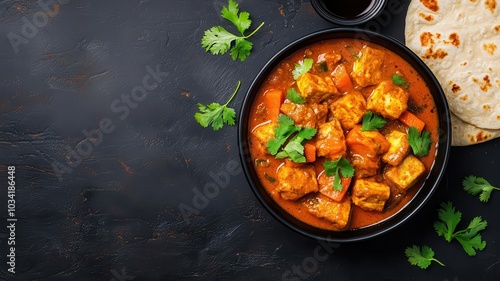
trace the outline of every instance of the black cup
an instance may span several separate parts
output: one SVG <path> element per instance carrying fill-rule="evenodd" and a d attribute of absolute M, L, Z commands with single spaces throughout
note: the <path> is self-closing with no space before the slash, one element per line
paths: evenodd
<path fill-rule="evenodd" d="M 359 25 L 377 17 L 385 7 L 387 0 L 349 0 L 345 1 L 337 0 L 311 0 L 312 5 L 318 14 L 326 20 L 332 23 L 348 26 Z"/>

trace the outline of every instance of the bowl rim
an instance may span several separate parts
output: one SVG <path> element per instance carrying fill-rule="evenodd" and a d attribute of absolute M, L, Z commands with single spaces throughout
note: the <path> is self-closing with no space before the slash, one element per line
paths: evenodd
<path fill-rule="evenodd" d="M 329 22 L 341 25 L 347 26 L 351 26 L 360 25 L 374 19 L 380 15 L 384 9 L 387 4 L 388 0 L 374 0 L 375 2 L 372 8 L 365 14 L 360 17 L 352 19 L 344 19 L 333 14 L 326 9 L 323 5 L 320 0 L 310 0 L 311 4 L 316 12 L 324 19 Z"/>
<path fill-rule="evenodd" d="M 439 185 L 446 170 L 451 146 L 451 128 L 450 113 L 447 101 L 442 88 L 436 77 L 423 61 L 412 51 L 399 41 L 390 36 L 356 28 L 343 27 L 345 28 L 331 28 L 318 31 L 308 34 L 291 42 L 275 54 L 262 68 L 251 83 L 241 105 L 238 126 L 238 143 L 240 159 L 247 181 L 258 200 L 273 217 L 289 228 L 302 235 L 316 240 L 340 243 L 362 241 L 376 237 L 391 231 L 408 221 L 427 203 Z M 391 50 L 409 62 L 422 77 L 431 92 L 438 111 L 439 135 L 434 163 L 424 183 L 404 207 L 389 218 L 370 226 L 353 230 L 339 231 L 326 230 L 313 227 L 295 218 L 277 205 L 256 177 L 256 173 L 253 166 L 248 145 L 248 120 L 255 97 L 265 80 L 278 63 L 300 49 L 313 43 L 334 38 L 362 39 L 382 46 Z"/>

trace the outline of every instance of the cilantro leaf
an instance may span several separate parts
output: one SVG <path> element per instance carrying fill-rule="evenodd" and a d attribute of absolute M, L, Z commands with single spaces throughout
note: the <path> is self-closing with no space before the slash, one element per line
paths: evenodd
<path fill-rule="evenodd" d="M 455 239 L 461 244 L 465 252 L 470 256 L 476 255 L 476 250 L 483 250 L 486 246 L 486 241 L 483 241 L 479 232 L 483 230 L 487 227 L 487 222 L 480 217 L 476 217 L 471 221 L 466 229 L 458 231 L 454 231 L 461 219 L 461 213 L 454 208 L 451 202 L 441 203 L 441 209 L 438 210 L 438 216 L 441 221 L 437 221 L 434 223 L 434 227 L 439 236 L 443 236 L 448 242 Z"/>
<path fill-rule="evenodd" d="M 239 37 L 229 32 L 221 26 L 214 26 L 204 32 L 204 35 L 202 41 L 202 46 L 208 53 L 208 51 L 215 55 L 221 55 L 226 53 L 231 47 L 232 41 L 238 39 Z"/>
<path fill-rule="evenodd" d="M 364 131 L 377 130 L 381 128 L 385 125 L 387 121 L 382 117 L 370 111 L 368 111 L 363 115 L 362 122 L 362 126 L 361 131 Z"/>
<path fill-rule="evenodd" d="M 275 127 L 275 137 L 268 141 L 267 145 L 268 152 L 280 159 L 289 157 L 294 163 L 303 163 L 307 161 L 304 155 L 304 149 L 303 144 L 305 141 L 313 138 L 318 131 L 314 128 L 303 128 L 296 126 L 291 118 L 281 113 L 278 117 L 278 123 L 280 124 Z M 286 143 L 286 146 L 282 146 Z"/>
<path fill-rule="evenodd" d="M 229 0 L 228 5 L 228 7 L 224 6 L 221 12 L 221 16 L 226 19 L 233 23 L 241 34 L 244 35 L 244 33 L 250 26 L 252 22 L 250 19 L 250 14 L 247 12 L 240 12 L 239 10 L 238 3 L 234 0 Z"/>
<path fill-rule="evenodd" d="M 475 217 L 470 223 L 466 229 L 458 232 L 454 234 L 454 238 L 461 244 L 466 253 L 470 256 L 476 256 L 476 250 L 483 250 L 486 246 L 486 242 L 482 240 L 481 236 L 478 232 L 484 230 L 487 226 L 487 222 L 480 217 Z"/>
<path fill-rule="evenodd" d="M 292 102 L 297 104 L 301 104 L 306 102 L 306 99 L 301 96 L 294 88 L 290 88 L 287 92 L 287 98 Z"/>
<path fill-rule="evenodd" d="M 439 236 L 443 236 L 448 243 L 452 240 L 454 231 L 461 219 L 461 212 L 455 210 L 451 202 L 443 202 L 441 205 L 441 209 L 438 210 L 438 216 L 440 220 L 434 223 L 434 228 Z"/>
<path fill-rule="evenodd" d="M 334 180 L 333 187 L 335 191 L 342 191 L 343 186 L 342 188 L 340 176 L 341 173 L 342 177 L 352 178 L 354 175 L 354 168 L 348 160 L 342 157 L 334 161 L 329 160 L 324 162 L 323 166 L 325 170 L 325 176 L 334 176 Z"/>
<path fill-rule="evenodd" d="M 421 134 L 420 135 L 417 128 L 413 126 L 409 128 L 408 133 L 408 139 L 409 145 L 410 145 L 415 156 L 421 157 L 422 156 L 426 156 L 429 152 L 430 146 L 432 142 L 430 136 L 430 132 L 423 130 Z"/>
<path fill-rule="evenodd" d="M 252 22 L 250 18 L 250 14 L 247 12 L 240 12 L 237 4 L 235 0 L 229 0 L 228 5 L 223 7 L 221 12 L 221 16 L 231 22 L 236 28 L 241 35 L 236 35 L 228 31 L 221 26 L 215 26 L 205 31 L 201 41 L 201 44 L 204 49 L 214 55 L 222 55 L 230 50 L 231 59 L 235 60 L 239 59 L 243 61 L 249 56 L 254 45 L 249 41 L 247 39 L 254 35 L 264 24 L 263 22 L 252 32 L 248 35 L 244 35 L 245 31 L 249 28 Z"/>
<path fill-rule="evenodd" d="M 242 82 L 239 80 L 236 88 L 232 95 L 226 103 L 222 105 L 218 103 L 212 103 L 206 106 L 198 102 L 198 109 L 199 111 L 195 113 L 194 118 L 201 126 L 205 128 L 211 125 L 214 131 L 221 129 L 225 124 L 230 125 L 235 125 L 235 118 L 236 114 L 234 109 L 228 107 L 228 105 L 234 97 L 238 91 Z"/>
<path fill-rule="evenodd" d="M 408 89 L 409 87 L 409 85 L 405 78 L 401 75 L 399 74 L 396 74 L 392 75 L 392 80 L 395 85 L 401 86 L 405 89 Z"/>
<path fill-rule="evenodd" d="M 462 184 L 464 189 L 468 194 L 473 195 L 478 195 L 479 193 L 479 197 L 480 201 L 484 202 L 488 202 L 489 199 L 493 190 L 500 190 L 500 188 L 495 187 L 493 186 L 487 181 L 484 178 L 472 176 L 468 176 L 463 180 Z"/>
<path fill-rule="evenodd" d="M 415 265 L 423 269 L 425 269 L 430 265 L 432 261 L 434 261 L 440 265 L 445 266 L 444 264 L 435 258 L 434 257 L 434 252 L 431 247 L 426 246 L 422 246 L 421 248 L 415 245 L 411 246 L 413 247 L 407 247 L 405 251 L 405 255 L 406 255 L 410 264 Z"/>
<path fill-rule="evenodd" d="M 306 73 L 312 68 L 313 64 L 313 59 L 311 58 L 305 58 L 305 59 L 300 61 L 296 64 L 294 69 L 292 72 L 293 78 L 296 80 L 302 75 Z"/>
<path fill-rule="evenodd" d="M 231 58 L 234 60 L 240 59 L 240 61 L 244 61 L 250 54 L 253 46 L 253 43 L 247 40 L 242 38 L 239 38 L 235 40 L 235 42 L 234 47 L 231 49 L 230 54 Z"/>

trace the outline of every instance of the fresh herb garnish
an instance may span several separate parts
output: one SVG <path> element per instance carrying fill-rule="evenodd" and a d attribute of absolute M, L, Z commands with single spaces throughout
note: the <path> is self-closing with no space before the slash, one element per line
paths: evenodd
<path fill-rule="evenodd" d="M 228 7 L 224 6 L 221 12 L 221 16 L 233 23 L 233 24 L 241 35 L 236 35 L 228 31 L 221 26 L 215 26 L 205 31 L 201 43 L 204 49 L 214 55 L 221 55 L 230 50 L 230 55 L 233 60 L 239 59 L 243 62 L 249 55 L 253 46 L 252 42 L 246 40 L 252 36 L 263 26 L 264 22 L 261 23 L 254 31 L 247 35 L 244 35 L 245 31 L 250 27 L 252 21 L 248 12 L 240 12 L 237 4 L 235 0 L 229 0 Z"/>
<path fill-rule="evenodd" d="M 419 157 L 426 156 L 429 152 L 430 147 L 431 143 L 430 132 L 424 130 L 420 133 L 419 133 L 417 128 L 413 126 L 409 128 L 408 133 L 408 142 L 411 147 L 414 154 L 414 155 Z"/>
<path fill-rule="evenodd" d="M 393 74 L 392 76 L 392 80 L 394 84 L 403 87 L 404 89 L 408 89 L 409 87 L 409 85 L 405 78 L 401 75 L 397 74 Z"/>
<path fill-rule="evenodd" d="M 474 217 L 465 230 L 455 231 L 458 224 L 461 220 L 461 212 L 455 210 L 455 208 L 451 202 L 443 202 L 441 205 L 441 209 L 438 210 L 438 216 L 440 220 L 434 223 L 434 228 L 439 236 L 443 236 L 448 243 L 455 239 L 461 244 L 465 252 L 470 256 L 476 256 L 476 250 L 483 250 L 486 246 L 486 242 L 482 240 L 481 236 L 479 232 L 485 229 L 488 223 L 480 217 Z"/>
<path fill-rule="evenodd" d="M 434 257 L 434 252 L 431 247 L 426 246 L 422 246 L 421 248 L 415 245 L 411 247 L 406 248 L 405 253 L 410 263 L 419 267 L 422 269 L 426 269 L 431 263 L 433 261 L 437 263 L 442 266 L 445 266 L 442 262 L 435 258 Z"/>
<path fill-rule="evenodd" d="M 361 131 L 377 130 L 381 128 L 385 125 L 387 121 L 382 117 L 379 115 L 375 114 L 370 111 L 368 111 L 363 115 L 362 122 L 362 126 Z"/>
<path fill-rule="evenodd" d="M 297 104 L 301 104 L 306 102 L 306 99 L 301 96 L 294 88 L 290 88 L 287 92 L 287 98 L 292 102 Z"/>
<path fill-rule="evenodd" d="M 493 190 L 500 190 L 500 188 L 492 186 L 490 183 L 483 178 L 479 177 L 476 177 L 471 175 L 465 178 L 462 183 L 464 189 L 468 194 L 473 195 L 478 195 L 479 193 L 479 197 L 480 201 L 484 202 L 488 202 L 489 199 Z"/>
<path fill-rule="evenodd" d="M 212 103 L 206 106 L 200 103 L 198 103 L 199 112 L 195 113 L 194 117 L 201 126 L 205 128 L 211 124 L 214 131 L 216 131 L 222 128 L 224 124 L 233 125 L 235 124 L 235 109 L 227 107 L 238 91 L 242 82 L 239 80 L 237 86 L 233 93 L 229 99 L 225 104 L 221 105 L 218 103 Z"/>
<path fill-rule="evenodd" d="M 304 150 L 303 143 L 307 140 L 313 139 L 317 131 L 315 128 L 303 128 L 296 126 L 291 118 L 281 113 L 278 118 L 278 125 L 275 130 L 275 137 L 267 142 L 267 146 L 268 152 L 272 155 L 274 155 L 278 158 L 285 158 L 289 157 L 294 163 L 303 163 L 307 161 L 304 155 Z"/>
<path fill-rule="evenodd" d="M 292 72 L 293 78 L 296 80 L 302 75 L 306 73 L 312 68 L 313 64 L 313 59 L 311 58 L 305 58 L 297 63 L 295 66 L 294 70 Z"/>
<path fill-rule="evenodd" d="M 335 191 L 342 191 L 342 187 L 339 172 L 339 170 L 343 177 L 352 178 L 354 175 L 354 168 L 348 160 L 342 157 L 337 160 L 333 161 L 325 161 L 323 164 L 325 171 L 326 176 L 334 176 L 334 180 L 333 187 Z"/>

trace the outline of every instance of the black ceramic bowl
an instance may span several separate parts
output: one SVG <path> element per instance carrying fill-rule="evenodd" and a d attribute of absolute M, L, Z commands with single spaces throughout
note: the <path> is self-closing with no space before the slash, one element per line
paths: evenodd
<path fill-rule="evenodd" d="M 434 75 L 419 57 L 398 41 L 389 37 L 371 32 L 348 28 L 340 28 L 321 31 L 303 37 L 288 45 L 275 55 L 264 67 L 253 81 L 245 98 L 240 111 L 238 132 L 240 155 L 246 176 L 255 195 L 265 208 L 278 220 L 290 228 L 299 233 L 311 238 L 336 242 L 350 242 L 364 240 L 378 236 L 392 230 L 407 221 L 424 206 L 438 186 L 446 167 L 451 143 L 451 127 L 449 111 L 446 99 L 442 89 Z M 440 133 L 435 161 L 431 170 L 423 185 L 410 201 L 398 212 L 382 222 L 363 228 L 345 231 L 329 231 L 308 225 L 292 216 L 280 207 L 272 198 L 261 184 L 254 169 L 248 146 L 249 129 L 248 122 L 254 100 L 264 82 L 276 65 L 296 51 L 315 42 L 336 38 L 353 38 L 366 40 L 380 45 L 391 50 L 409 62 L 422 77 L 432 93 L 438 112 Z"/>
<path fill-rule="evenodd" d="M 350 0 L 346 1 L 328 0 L 311 0 L 311 3 L 316 12 L 324 19 L 332 23 L 348 26 L 359 25 L 375 18 L 379 15 L 386 6 L 387 0 Z"/>

